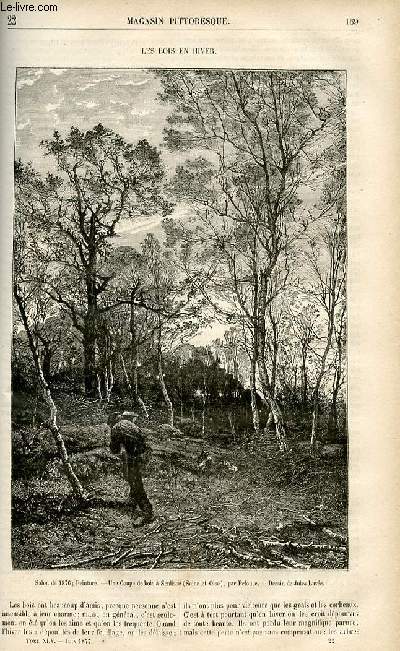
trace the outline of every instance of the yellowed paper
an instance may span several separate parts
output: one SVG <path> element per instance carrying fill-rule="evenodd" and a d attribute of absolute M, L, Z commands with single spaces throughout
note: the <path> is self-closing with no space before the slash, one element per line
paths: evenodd
<path fill-rule="evenodd" d="M 167 3 L 87 2 L 83 5 L 73 0 L 55 3 L 57 10 L 25 10 L 23 3 L 1 4 L 2 56 L 1 87 L 2 196 L 1 317 L 1 460 L 1 594 L 2 626 L 1 649 L 88 647 L 92 649 L 224 648 L 319 649 L 333 646 L 345 649 L 398 649 L 398 605 L 397 406 L 399 389 L 398 350 L 399 300 L 397 284 L 398 235 L 396 166 L 400 141 L 398 116 L 399 14 L 397 3 L 293 2 Z M 158 69 L 307 70 L 340 71 L 346 76 L 347 107 L 348 295 L 349 555 L 347 569 L 189 569 L 156 569 L 125 569 L 87 570 L 84 565 L 68 569 L 12 569 L 11 552 L 10 427 L 10 365 L 11 353 L 13 178 L 14 149 L 26 108 L 16 102 L 16 80 L 33 87 L 37 70 L 92 70 L 88 76 L 76 74 L 77 84 L 97 83 L 100 73 L 112 74 L 117 70 L 127 85 L 141 82 L 131 71 Z M 43 124 L 59 109 L 57 94 L 46 106 Z M 71 96 L 71 106 L 78 96 L 79 88 Z M 301 617 L 308 622 L 299 633 Z M 67 624 L 61 613 L 72 613 Z M 291 634 L 291 616 L 297 633 Z M 26 534 L 35 536 L 34 526 Z"/>

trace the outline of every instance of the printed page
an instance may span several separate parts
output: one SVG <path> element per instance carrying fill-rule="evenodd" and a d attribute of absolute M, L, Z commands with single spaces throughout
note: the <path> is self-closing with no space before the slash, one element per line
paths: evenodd
<path fill-rule="evenodd" d="M 1 357 L 1 648 L 182 649 L 226 648 L 243 649 L 397 649 L 399 642 L 397 619 L 398 521 L 397 495 L 398 295 L 397 280 L 398 250 L 396 162 L 398 155 L 398 8 L 396 3 L 292 2 L 113 3 L 68 1 L 52 3 L 1 3 L 1 152 L 2 156 Z"/>

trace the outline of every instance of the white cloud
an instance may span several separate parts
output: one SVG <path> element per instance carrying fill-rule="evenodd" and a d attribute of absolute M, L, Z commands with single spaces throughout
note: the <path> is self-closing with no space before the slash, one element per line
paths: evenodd
<path fill-rule="evenodd" d="M 83 85 L 85 86 L 78 87 L 78 91 L 82 92 L 90 88 L 95 86 L 97 82 L 92 82 L 94 83 L 90 83 Z"/>
<path fill-rule="evenodd" d="M 116 75 L 108 75 L 110 76 L 103 77 L 96 79 L 94 79 L 86 84 L 77 88 L 81 92 L 93 87 L 100 83 L 109 81 L 113 81 L 113 80 L 118 78 L 120 76 Z"/>
<path fill-rule="evenodd" d="M 67 70 L 68 69 L 56 68 L 58 69 L 52 68 L 49 69 L 51 73 L 57 76 L 64 74 Z"/>
<path fill-rule="evenodd" d="M 61 103 L 57 103 L 53 104 L 51 103 L 49 103 L 45 105 L 45 108 L 46 112 L 50 112 L 55 111 L 61 106 Z"/>
<path fill-rule="evenodd" d="M 31 124 L 31 120 L 28 118 L 29 119 L 25 122 L 21 122 L 17 124 L 17 130 L 22 130 L 24 129 Z"/>
<path fill-rule="evenodd" d="M 91 109 L 96 107 L 99 105 L 95 102 L 91 101 L 84 101 L 82 102 L 76 102 L 76 105 L 79 106 L 83 106 L 88 109 Z"/>
<path fill-rule="evenodd" d="M 27 72 L 25 77 L 19 78 L 16 85 L 18 90 L 26 86 L 31 86 L 42 77 L 43 73 L 43 69 L 38 69 L 36 70 Z"/>
<path fill-rule="evenodd" d="M 17 83 L 17 88 L 20 89 L 25 86 L 32 86 L 35 82 L 36 80 L 31 78 L 28 78 L 20 80 Z"/>
<path fill-rule="evenodd" d="M 147 79 L 137 82 L 130 80 L 123 82 L 118 83 L 117 85 L 120 86 L 141 86 L 147 84 L 149 80 Z"/>
<path fill-rule="evenodd" d="M 143 117 L 148 115 L 154 111 L 146 110 L 147 109 L 142 110 L 132 109 L 130 112 L 132 116 Z"/>
<path fill-rule="evenodd" d="M 144 217 L 142 218 L 138 217 L 133 221 L 125 220 L 118 225 L 117 230 L 117 234 L 125 237 L 134 236 L 139 233 L 150 231 L 160 224 L 163 218 L 162 216 L 158 216 L 154 217 Z"/>
<path fill-rule="evenodd" d="M 104 77 L 100 78 L 97 80 L 98 82 L 111 81 L 115 79 L 119 78 L 119 75 L 111 75 Z"/>
<path fill-rule="evenodd" d="M 120 106 L 128 106 L 129 104 L 128 102 L 124 102 L 119 100 L 115 100 L 111 99 L 110 102 L 112 104 Z"/>

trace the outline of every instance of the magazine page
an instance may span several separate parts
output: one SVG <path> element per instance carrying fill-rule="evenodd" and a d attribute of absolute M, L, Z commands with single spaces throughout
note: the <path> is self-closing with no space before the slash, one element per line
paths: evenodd
<path fill-rule="evenodd" d="M 396 3 L 259 2 L 177 3 L 77 2 L 71 0 L 45 4 L 1 3 L 2 56 L 1 89 L 2 218 L 1 295 L 1 648 L 182 649 L 226 648 L 243 649 L 397 649 L 399 642 L 397 619 L 397 523 L 398 263 L 397 189 L 394 174 L 398 152 L 398 8 Z"/>

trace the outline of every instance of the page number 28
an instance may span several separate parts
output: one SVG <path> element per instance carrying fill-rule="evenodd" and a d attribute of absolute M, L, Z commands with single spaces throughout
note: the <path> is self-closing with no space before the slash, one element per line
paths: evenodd
<path fill-rule="evenodd" d="M 359 19 L 357 18 L 347 18 L 346 20 L 346 24 L 349 26 L 357 26 L 359 23 Z"/>

